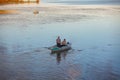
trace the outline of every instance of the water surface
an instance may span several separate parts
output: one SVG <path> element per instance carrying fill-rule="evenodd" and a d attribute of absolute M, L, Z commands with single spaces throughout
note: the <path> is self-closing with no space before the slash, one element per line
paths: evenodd
<path fill-rule="evenodd" d="M 38 15 L 35 15 L 31 13 L 27 14 L 29 15 L 24 14 L 24 16 L 20 17 L 22 14 L 14 14 L 0 15 L 2 19 L 0 23 L 0 79 L 5 80 L 119 80 L 120 78 L 120 41 L 119 43 L 120 37 L 120 26 L 118 15 L 114 16 L 95 17 L 91 18 L 87 17 L 83 17 L 76 21 L 76 18 L 72 18 L 68 17 L 69 19 L 60 18 L 63 19 L 67 21 L 63 22 L 65 21 L 58 22 L 58 17 L 56 17 L 50 21 L 52 22 L 46 21 L 50 19 L 48 19 L 43 23 L 41 23 L 37 17 L 41 19 Z M 51 54 L 50 50 L 49 50 L 44 47 L 48 47 L 51 46 L 55 44 L 55 40 L 59 34 L 60 37 L 61 35 L 61 40 L 65 38 L 72 43 L 72 50 L 66 52 L 55 54 Z M 26 18 L 24 17 L 29 16 L 23 22 L 22 18 Z M 72 21 L 70 20 L 73 19 Z"/>

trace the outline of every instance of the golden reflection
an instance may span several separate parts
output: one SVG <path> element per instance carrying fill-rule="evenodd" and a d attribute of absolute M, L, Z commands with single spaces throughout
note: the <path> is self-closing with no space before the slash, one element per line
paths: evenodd
<path fill-rule="evenodd" d="M 17 10 L 0 10 L 0 14 L 14 14 L 19 13 Z"/>

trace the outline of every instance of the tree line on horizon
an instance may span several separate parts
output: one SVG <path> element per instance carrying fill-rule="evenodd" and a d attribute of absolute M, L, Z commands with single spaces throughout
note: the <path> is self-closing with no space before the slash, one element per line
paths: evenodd
<path fill-rule="evenodd" d="M 35 1 L 31 0 L 0 0 L 1 5 L 3 3 L 39 3 L 41 1 L 39 0 L 33 0 Z"/>

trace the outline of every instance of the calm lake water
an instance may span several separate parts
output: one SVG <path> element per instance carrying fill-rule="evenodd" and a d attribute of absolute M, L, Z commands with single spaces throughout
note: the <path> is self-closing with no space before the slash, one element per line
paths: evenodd
<path fill-rule="evenodd" d="M 29 22 L 29 20 L 25 22 L 20 20 L 21 18 L 16 19 L 14 16 L 17 14 L 8 14 L 6 15 L 0 15 L 0 17 L 6 16 L 4 19 L 0 20 L 0 74 L 0 79 L 3 80 L 119 80 L 120 78 L 120 59 L 119 61 L 120 55 L 120 24 L 119 22 L 120 20 L 118 16 L 104 17 L 100 17 L 88 18 L 84 19 L 74 22 L 59 22 L 49 23 L 39 24 L 39 21 L 35 22 Z M 51 46 L 55 44 L 55 41 L 58 35 L 62 37 L 60 38 L 62 39 L 66 38 L 68 41 L 72 43 L 72 49 L 67 52 L 65 52 L 57 54 L 52 54 L 49 50 L 45 48 Z"/>

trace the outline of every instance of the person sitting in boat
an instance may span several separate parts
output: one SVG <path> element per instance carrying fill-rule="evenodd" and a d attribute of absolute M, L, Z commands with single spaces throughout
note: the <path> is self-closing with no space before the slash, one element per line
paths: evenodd
<path fill-rule="evenodd" d="M 65 38 L 62 42 L 62 46 L 66 46 L 67 44 L 66 40 Z"/>
<path fill-rule="evenodd" d="M 57 47 L 61 47 L 61 40 L 59 35 L 58 38 L 56 40 Z"/>

